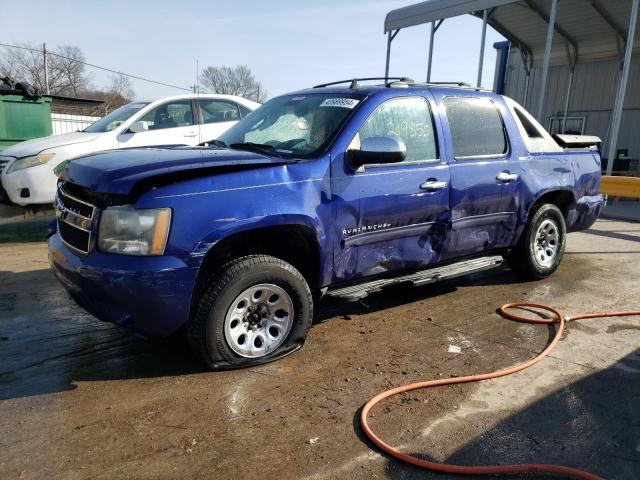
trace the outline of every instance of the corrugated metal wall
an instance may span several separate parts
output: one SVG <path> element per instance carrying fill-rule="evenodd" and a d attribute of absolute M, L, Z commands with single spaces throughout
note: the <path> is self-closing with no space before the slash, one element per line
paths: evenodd
<path fill-rule="evenodd" d="M 576 65 L 573 86 L 567 116 L 586 116 L 584 133 L 597 135 L 603 139 L 604 145 L 602 151 L 607 152 L 609 131 L 612 109 L 621 73 L 621 60 L 611 60 L 580 63 Z M 640 159 L 640 56 L 636 55 L 632 58 L 620 130 L 616 149 L 628 149 L 629 156 L 634 159 Z M 563 115 L 570 70 L 568 65 L 550 66 L 545 105 L 543 125 L 548 129 L 550 117 Z M 510 49 L 504 94 L 524 104 L 526 76 L 519 51 L 515 48 Z M 540 85 L 541 67 L 534 68 L 531 73 L 528 98 L 525 106 L 534 116 L 537 112 Z"/>

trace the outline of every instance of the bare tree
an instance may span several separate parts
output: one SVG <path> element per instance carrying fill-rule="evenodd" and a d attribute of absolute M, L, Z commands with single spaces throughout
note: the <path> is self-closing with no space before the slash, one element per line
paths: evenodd
<path fill-rule="evenodd" d="M 135 95 L 130 79 L 124 75 L 118 74 L 114 74 L 111 78 L 111 84 L 107 89 L 103 90 L 98 89 L 94 90 L 90 90 L 83 92 L 83 96 L 87 98 L 99 100 L 103 102 L 96 111 L 109 112 L 117 108 L 130 102 L 134 99 Z"/>
<path fill-rule="evenodd" d="M 111 96 L 119 98 L 123 100 L 128 103 L 134 99 L 135 95 L 132 85 L 131 80 L 127 77 L 123 75 L 119 74 L 114 74 L 111 78 L 111 84 L 107 91 Z"/>
<path fill-rule="evenodd" d="M 6 48 L 0 58 L 0 74 L 5 77 L 8 77 L 15 81 L 24 81 L 30 83 L 41 92 L 46 91 L 44 77 L 44 59 L 42 53 L 35 51 L 12 49 Z M 31 48 L 29 45 L 20 45 L 24 47 Z"/>
<path fill-rule="evenodd" d="M 50 81 L 52 74 L 58 78 L 59 82 L 56 89 L 62 94 L 78 97 L 80 93 L 90 88 L 90 80 L 89 75 L 85 73 L 85 67 L 84 63 L 85 59 L 81 51 L 78 47 L 65 45 L 56 48 L 51 56 L 50 67 Z"/>
<path fill-rule="evenodd" d="M 78 96 L 84 91 L 91 88 L 90 76 L 85 72 L 84 56 L 79 48 L 74 46 L 60 46 L 52 50 L 48 58 L 49 74 L 49 90 L 51 94 L 58 95 Z M 31 84 L 42 93 L 47 91 L 45 82 L 44 65 L 44 55 L 40 49 L 32 45 L 22 44 L 25 49 L 17 49 L 5 48 L 3 53 L 0 57 L 0 73 L 17 81 L 25 81 Z"/>
<path fill-rule="evenodd" d="M 237 95 L 258 102 L 263 102 L 267 97 L 267 93 L 258 80 L 256 80 L 248 66 L 244 65 L 233 67 L 224 66 L 218 67 L 209 66 L 203 69 L 200 75 L 200 80 L 205 88 L 219 94 Z"/>

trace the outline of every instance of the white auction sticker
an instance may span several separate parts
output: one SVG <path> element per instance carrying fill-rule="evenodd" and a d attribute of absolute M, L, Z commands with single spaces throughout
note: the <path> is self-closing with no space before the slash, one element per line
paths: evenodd
<path fill-rule="evenodd" d="M 359 102 L 359 100 L 350 98 L 327 98 L 321 103 L 320 107 L 340 107 L 344 108 L 353 109 Z"/>

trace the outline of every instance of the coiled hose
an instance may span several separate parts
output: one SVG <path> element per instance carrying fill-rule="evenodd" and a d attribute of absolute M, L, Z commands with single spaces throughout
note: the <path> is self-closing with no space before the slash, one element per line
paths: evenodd
<path fill-rule="evenodd" d="M 525 323 L 542 324 L 558 324 L 555 336 L 545 349 L 531 360 L 509 368 L 482 374 L 412 383 L 385 391 L 374 397 L 365 404 L 360 414 L 360 424 L 365 434 L 378 448 L 399 460 L 418 467 L 435 471 L 447 473 L 474 475 L 507 474 L 540 473 L 559 474 L 583 480 L 603 480 L 601 477 L 575 468 L 557 465 L 541 464 L 524 464 L 502 465 L 472 466 L 455 465 L 424 460 L 404 453 L 386 443 L 374 433 L 368 423 L 368 414 L 373 407 L 386 398 L 409 391 L 447 385 L 474 382 L 496 378 L 512 374 L 530 367 L 539 362 L 552 351 L 560 339 L 567 320 L 558 309 L 544 305 L 524 302 L 503 304 L 498 310 L 499 314 L 506 319 Z M 590 313 L 577 315 L 570 318 L 571 321 L 594 318 L 629 316 L 640 316 L 640 310 Z M 543 311 L 552 315 L 547 318 L 529 318 L 507 311 L 514 308 L 531 308 Z"/>

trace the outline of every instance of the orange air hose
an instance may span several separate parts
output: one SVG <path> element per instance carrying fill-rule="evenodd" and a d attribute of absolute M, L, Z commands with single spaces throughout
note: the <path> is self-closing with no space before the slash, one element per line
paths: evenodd
<path fill-rule="evenodd" d="M 360 424 L 365 434 L 375 445 L 388 454 L 406 463 L 426 469 L 447 473 L 474 475 L 540 473 L 559 474 L 583 480 L 603 480 L 602 477 L 574 468 L 564 466 L 543 464 L 524 464 L 502 465 L 472 466 L 455 465 L 430 461 L 406 454 L 386 443 L 372 431 L 368 423 L 368 414 L 375 405 L 385 399 L 398 394 L 414 390 L 446 385 L 474 382 L 510 375 L 525 369 L 539 362 L 552 351 L 558 342 L 565 326 L 566 318 L 556 309 L 545 305 L 522 302 L 503 304 L 498 310 L 499 314 L 505 318 L 523 323 L 546 324 L 555 324 L 559 325 L 552 340 L 544 350 L 532 359 L 519 365 L 489 373 L 412 383 L 385 391 L 374 397 L 365 404 L 360 414 Z M 640 315 L 640 310 L 628 311 L 592 313 L 576 315 L 570 318 L 571 322 L 582 319 Z M 515 314 L 507 311 L 514 308 L 531 308 L 550 313 L 552 317 L 534 319 Z"/>

